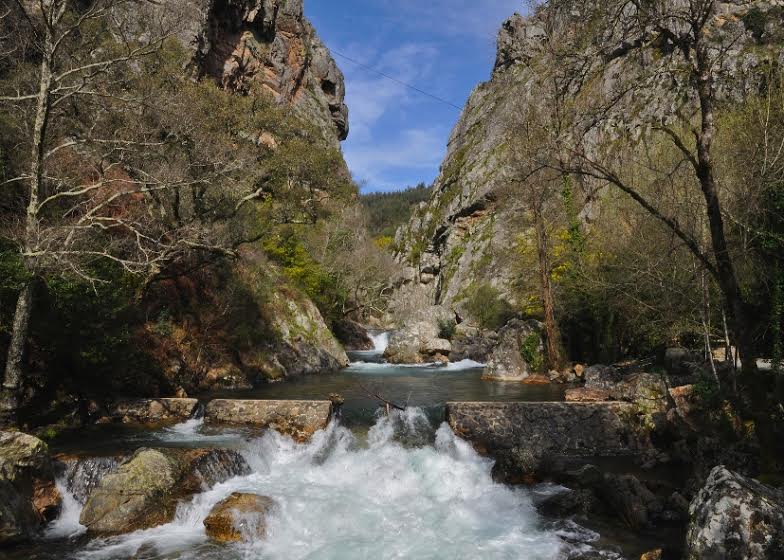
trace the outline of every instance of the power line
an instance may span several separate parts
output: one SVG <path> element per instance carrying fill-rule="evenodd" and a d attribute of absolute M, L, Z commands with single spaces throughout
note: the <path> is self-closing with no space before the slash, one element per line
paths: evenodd
<path fill-rule="evenodd" d="M 436 95 L 432 94 L 417 87 L 402 81 L 382 72 L 377 70 L 339 52 L 331 48 L 331 52 L 352 63 L 366 70 L 374 73 L 382 77 L 433 99 L 441 103 L 456 109 L 462 112 L 462 108 Z"/>

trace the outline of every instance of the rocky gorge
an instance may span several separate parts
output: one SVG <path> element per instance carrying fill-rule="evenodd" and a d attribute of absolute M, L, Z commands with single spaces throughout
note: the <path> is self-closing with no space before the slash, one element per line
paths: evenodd
<path fill-rule="evenodd" d="M 780 158 L 784 135 L 784 96 L 778 97 L 784 4 L 774 1 L 625 3 L 551 0 L 503 23 L 490 80 L 475 87 L 453 131 L 438 179 L 391 239 L 372 238 L 339 143 L 350 133 L 344 76 L 307 17 L 303 0 L 170 0 L 130 11 L 125 4 L 55 1 L 35 7 L 23 2 L 0 18 L 0 41 L 67 29 L 60 42 L 69 53 L 53 96 L 48 158 L 30 179 L 27 156 L 8 148 L 33 105 L 0 114 L 0 163 L 39 185 L 18 199 L 0 197 L 0 223 L 18 224 L 0 239 L 0 347 L 8 356 L 0 410 L 0 556 L 12 560 L 322 558 L 528 558 L 546 560 L 777 559 L 784 555 L 784 414 L 781 376 L 782 282 L 778 272 Z M 99 83 L 113 103 L 133 98 L 141 109 L 61 101 L 62 87 L 85 88 L 96 77 L 89 71 L 72 84 L 64 67 L 93 63 L 115 49 L 126 54 L 116 83 Z M 0 94 L 47 77 L 50 40 L 6 59 L 0 47 Z M 96 236 L 68 246 L 88 229 Z M 115 58 L 99 74 L 114 76 Z M 102 126 L 115 140 L 94 136 Z M 153 94 L 161 110 L 146 108 Z"/>

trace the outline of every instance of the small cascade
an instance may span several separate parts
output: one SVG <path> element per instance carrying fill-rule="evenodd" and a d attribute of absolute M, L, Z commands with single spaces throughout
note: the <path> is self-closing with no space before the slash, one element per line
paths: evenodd
<path fill-rule="evenodd" d="M 387 332 L 370 333 L 370 337 L 374 345 L 374 352 L 379 354 L 383 354 L 386 350 L 388 346 L 391 335 L 391 332 L 385 331 Z"/>
<path fill-rule="evenodd" d="M 77 498 L 77 497 L 69 487 L 69 482 L 65 476 L 59 476 L 56 481 L 56 486 L 62 497 L 61 511 L 59 517 L 47 527 L 44 534 L 44 538 L 49 539 L 55 539 L 72 538 L 81 535 L 86 531 L 86 527 L 79 523 L 80 516 L 84 501 Z M 80 488 L 84 488 L 83 484 Z"/>
<path fill-rule="evenodd" d="M 124 459 L 123 457 L 91 457 L 89 458 L 79 458 L 67 459 L 59 461 L 63 486 L 66 491 L 63 495 L 70 495 L 78 504 L 83 505 L 100 482 L 106 475 L 115 472 Z M 58 485 L 61 479 L 58 478 Z"/>

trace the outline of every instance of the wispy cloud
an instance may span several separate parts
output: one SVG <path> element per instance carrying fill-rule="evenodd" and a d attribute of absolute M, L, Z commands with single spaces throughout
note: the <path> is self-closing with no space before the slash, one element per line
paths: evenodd
<path fill-rule="evenodd" d="M 372 190 L 392 190 L 406 186 L 393 178 L 409 175 L 409 183 L 428 179 L 428 175 L 438 168 L 446 148 L 444 139 L 449 132 L 440 126 L 432 128 L 414 128 L 403 130 L 397 135 L 379 142 L 367 143 L 355 143 L 346 147 L 345 156 L 357 181 L 364 183 Z"/>

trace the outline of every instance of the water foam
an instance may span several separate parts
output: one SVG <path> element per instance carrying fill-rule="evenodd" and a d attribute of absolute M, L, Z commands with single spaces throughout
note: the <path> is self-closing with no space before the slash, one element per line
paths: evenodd
<path fill-rule="evenodd" d="M 491 478 L 492 461 L 478 455 L 469 444 L 455 436 L 446 423 L 434 430 L 422 410 L 413 408 L 380 417 L 367 434 L 367 443 L 360 442 L 351 431 L 335 423 L 315 435 L 309 444 L 299 444 L 273 431 L 247 442 L 241 451 L 254 473 L 232 479 L 208 490 L 179 505 L 175 520 L 170 524 L 124 536 L 92 541 L 72 558 L 106 560 L 133 557 L 215 560 L 254 559 L 347 559 L 386 558 L 471 559 L 479 558 L 547 560 L 568 558 L 575 547 L 553 529 L 543 529 L 529 491 L 497 484 Z M 219 546 L 208 542 L 202 523 L 213 506 L 234 492 L 248 492 L 271 497 L 278 504 L 268 520 L 267 538 L 238 545 Z"/>
<path fill-rule="evenodd" d="M 374 345 L 374 351 L 378 353 L 383 354 L 386 350 L 388 346 L 391 334 L 390 332 L 381 332 L 376 334 L 370 333 L 370 337 Z"/>

